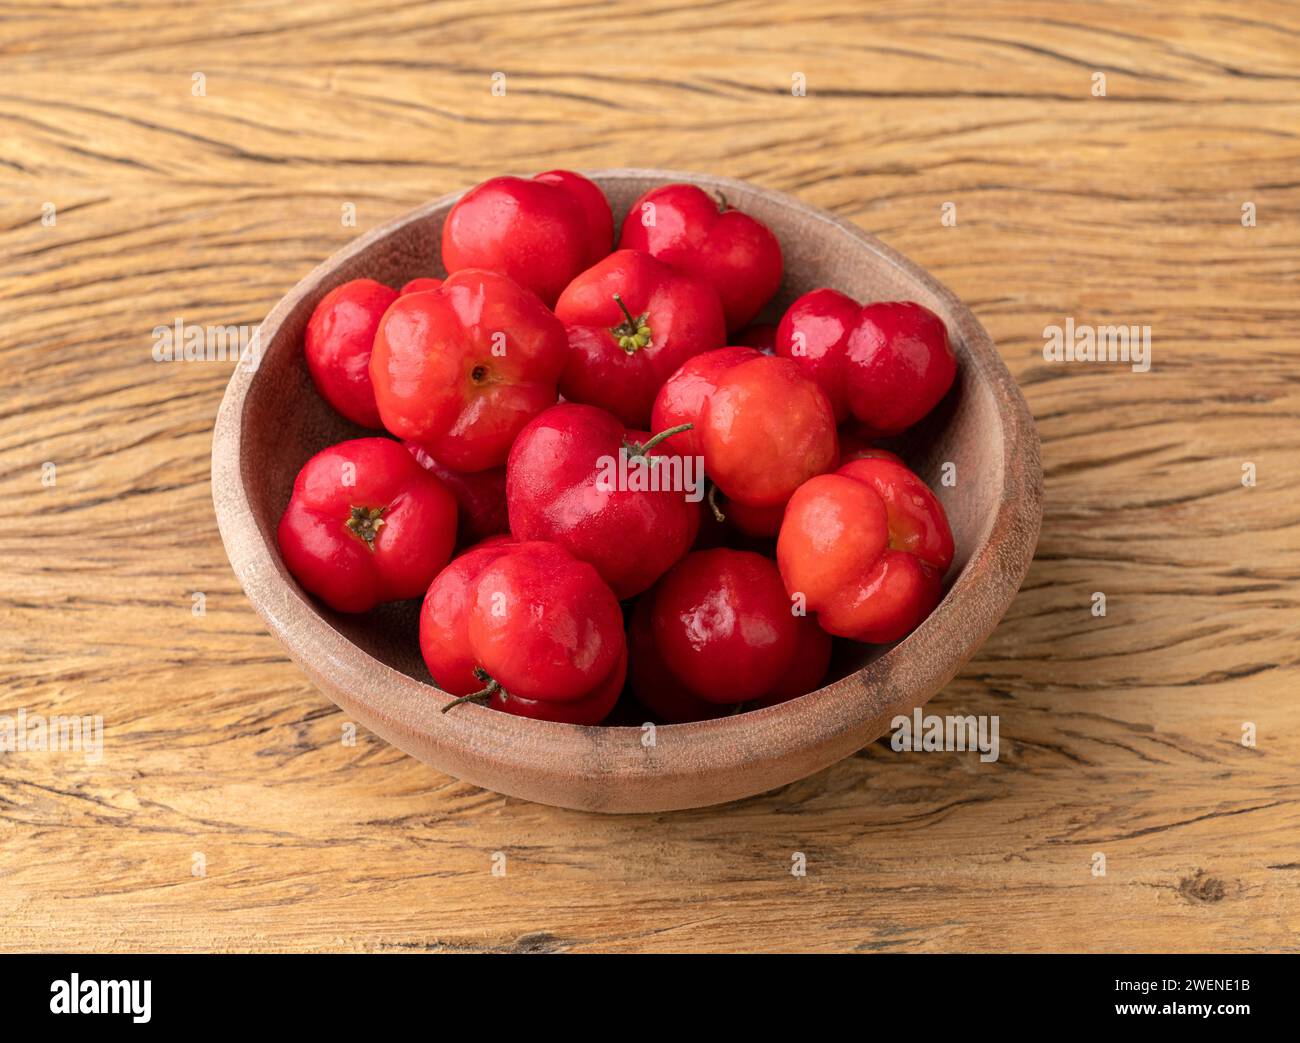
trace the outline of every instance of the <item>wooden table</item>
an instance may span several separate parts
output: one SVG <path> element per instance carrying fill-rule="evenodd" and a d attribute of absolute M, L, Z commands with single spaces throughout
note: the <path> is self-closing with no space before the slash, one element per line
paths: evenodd
<path fill-rule="evenodd" d="M 1300 258 L 1300 8 L 1286 3 L 990 3 L 885 3 L 540 4 L 508 14 L 500 4 L 158 3 L 53 7 L 22 0 L 0 20 L 0 495 L 0 713 L 103 715 L 103 753 L 0 753 L 0 950 L 1296 950 L 1300 922 L 1299 383 L 1296 379 Z M 280 652 L 240 593 L 215 530 L 208 477 L 210 430 L 230 364 L 153 361 L 155 325 L 254 324 L 303 273 L 352 237 L 426 200 L 498 172 L 622 165 L 708 170 L 756 180 L 848 217 L 931 269 L 974 307 L 1024 389 L 1042 432 L 1047 507 L 1037 559 L 1004 623 L 930 710 L 1000 715 L 1002 757 L 895 753 L 884 741 L 809 780 L 735 806 L 654 817 L 593 817 L 510 800 L 439 775 L 364 732 L 345 745 L 346 720 Z M 1152 368 L 1043 360 L 1044 327 L 1065 322 L 1151 326 Z"/>

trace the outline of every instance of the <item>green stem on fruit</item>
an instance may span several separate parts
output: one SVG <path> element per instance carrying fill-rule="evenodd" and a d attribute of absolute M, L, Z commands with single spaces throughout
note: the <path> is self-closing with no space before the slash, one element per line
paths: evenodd
<path fill-rule="evenodd" d="M 712 193 L 717 202 L 720 213 L 724 213 L 730 208 L 730 204 L 721 190 L 714 189 Z"/>
<path fill-rule="evenodd" d="M 707 502 L 717 522 L 722 524 L 726 519 L 726 515 L 721 509 L 717 502 L 717 496 L 718 488 L 716 484 L 710 482 L 707 498 Z"/>
<path fill-rule="evenodd" d="M 617 326 L 610 328 L 610 332 L 620 348 L 630 355 L 651 343 L 653 335 L 648 323 L 648 313 L 644 313 L 638 317 L 633 317 L 619 294 L 615 293 L 613 297 L 625 317 L 625 321 Z"/>
<path fill-rule="evenodd" d="M 654 435 L 643 443 L 624 441 L 624 447 L 627 451 L 629 458 L 636 456 L 646 456 L 653 449 L 665 440 L 675 435 L 693 429 L 693 424 L 688 422 L 664 430 Z"/>
<path fill-rule="evenodd" d="M 484 688 L 477 692 L 456 698 L 441 709 L 443 715 L 455 707 L 468 702 L 476 702 L 481 703 L 489 701 L 499 692 L 503 691 L 501 684 L 490 676 L 480 667 L 476 667 L 474 673 L 477 679 L 486 682 Z"/>
<path fill-rule="evenodd" d="M 375 540 L 380 529 L 385 523 L 382 516 L 387 507 L 370 508 L 350 506 L 350 517 L 343 523 L 354 535 L 363 540 L 372 553 L 375 549 Z"/>

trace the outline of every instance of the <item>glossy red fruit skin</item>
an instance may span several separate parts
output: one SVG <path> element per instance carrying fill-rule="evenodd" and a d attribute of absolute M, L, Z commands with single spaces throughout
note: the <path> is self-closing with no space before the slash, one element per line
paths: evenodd
<path fill-rule="evenodd" d="M 719 206 L 719 200 L 693 185 L 673 184 L 649 190 L 632 205 L 622 227 L 619 247 L 644 251 L 673 266 L 709 282 L 721 298 L 728 330 L 736 330 L 749 323 L 780 286 L 783 268 L 781 248 L 775 236 L 764 224 L 737 210 Z"/>
<path fill-rule="evenodd" d="M 844 422 L 849 416 L 845 351 L 849 335 L 862 309 L 852 298 L 832 289 L 823 288 L 810 291 L 793 302 L 778 324 L 774 346 L 775 354 L 793 360 L 818 383 L 830 401 L 838 424 Z"/>
<path fill-rule="evenodd" d="M 371 429 L 380 429 L 382 425 L 369 372 L 369 366 L 376 330 L 387 309 L 398 297 L 398 292 L 372 279 L 355 279 L 337 286 L 322 298 L 309 318 L 304 337 L 304 350 L 309 373 L 318 391 L 334 409 L 352 422 Z"/>
<path fill-rule="evenodd" d="M 505 701 L 577 702 L 600 696 L 613 673 L 625 669 L 626 643 L 619 604 L 593 568 L 552 543 L 490 540 L 455 559 L 430 584 L 420 614 L 420 649 L 437 687 L 457 696 L 482 690 L 485 684 L 475 671 L 482 670 L 508 693 Z M 518 705 L 509 711 L 539 717 L 545 710 Z"/>
<path fill-rule="evenodd" d="M 891 460 L 896 463 L 906 467 L 905 461 L 896 453 L 876 446 L 874 437 L 854 421 L 842 426 L 839 433 L 840 457 L 840 465 L 856 459 L 879 458 Z"/>
<path fill-rule="evenodd" d="M 795 361 L 827 392 L 839 422 L 855 416 L 870 438 L 899 434 L 928 414 L 946 394 L 955 377 L 957 363 L 943 321 L 930 310 L 915 302 L 882 302 L 859 307 L 853 299 L 830 289 L 817 289 L 797 299 L 783 316 L 777 332 L 775 353 Z"/>
<path fill-rule="evenodd" d="M 566 325 L 569 356 L 559 389 L 566 400 L 599 406 L 634 428 L 649 426 L 656 390 L 682 363 L 701 353 L 724 345 L 725 327 L 721 305 L 714 290 L 703 280 L 684 274 L 644 253 L 622 249 L 608 256 L 570 282 L 555 305 L 556 316 Z M 627 318 L 615 298 L 616 293 L 634 318 L 646 317 L 646 326 L 652 333 L 648 344 L 628 349 L 620 346 L 615 331 L 627 325 Z"/>
<path fill-rule="evenodd" d="M 794 661 L 772 690 L 748 704 L 745 709 L 755 709 L 778 704 L 814 691 L 821 687 L 829 668 L 832 652 L 832 639 L 811 616 L 797 617 L 798 629 L 798 643 Z"/>
<path fill-rule="evenodd" d="M 404 445 L 418 463 L 439 478 L 452 492 L 457 502 L 459 519 L 457 547 L 466 547 L 492 536 L 510 532 L 506 498 L 506 468 L 499 467 L 477 472 L 466 473 L 455 471 L 443 465 L 416 442 L 406 441 Z"/>
<path fill-rule="evenodd" d="M 438 289 L 400 297 L 385 315 L 376 334 L 370 368 L 377 404 L 385 427 L 399 437 L 418 442 L 441 463 L 461 472 L 473 472 L 503 465 L 516 435 L 530 419 L 555 402 L 567 351 L 563 327 L 537 297 L 502 275 L 469 269 L 450 276 Z"/>
<path fill-rule="evenodd" d="M 821 626 L 831 634 L 869 643 L 888 643 L 906 636 L 933 610 L 942 593 L 942 578 L 952 561 L 955 546 L 942 505 L 920 478 L 899 463 L 880 457 L 851 460 L 833 474 L 817 476 L 799 488 L 789 502 L 777 543 L 777 560 L 787 592 L 793 597 L 803 594 L 808 612 L 816 612 Z"/>
<path fill-rule="evenodd" d="M 798 626 L 774 562 L 755 552 L 719 549 L 690 553 L 661 579 L 653 594 L 652 623 L 655 645 L 668 669 L 695 696 L 716 703 L 736 703 L 761 696 L 791 667 L 797 650 Z"/>
<path fill-rule="evenodd" d="M 404 284 L 399 291 L 399 296 L 404 296 L 412 293 L 423 292 L 439 288 L 444 280 L 433 277 L 417 277 Z"/>
<path fill-rule="evenodd" d="M 822 390 L 791 361 L 780 357 L 762 356 L 728 368 L 704 403 L 699 427 L 706 472 L 729 499 L 753 507 L 774 507 L 785 502 L 803 482 L 834 467 L 838 458 L 838 442 L 832 409 Z"/>
<path fill-rule="evenodd" d="M 946 394 L 955 377 L 957 365 L 944 322 L 928 308 L 912 302 L 882 302 L 864 307 L 846 345 L 846 364 L 853 377 L 848 383 L 850 411 L 878 435 L 893 435 L 902 432 L 928 414 Z"/>
<path fill-rule="evenodd" d="M 609 715 L 617 703 L 625 683 L 628 664 L 628 654 L 625 648 L 616 667 L 605 680 L 590 693 L 578 699 L 566 701 L 524 699 L 509 693 L 503 689 L 495 693 L 487 704 L 493 708 L 518 716 L 557 723 L 591 726 L 602 723 Z"/>
<path fill-rule="evenodd" d="M 449 212 L 442 231 L 442 259 L 449 274 L 466 269 L 485 269 L 505 275 L 537 295 L 550 308 L 570 281 L 610 252 L 614 233 L 610 205 L 597 185 L 571 171 L 551 171 L 531 178 L 499 177 L 484 182 L 467 192 Z"/>
<path fill-rule="evenodd" d="M 325 449 L 308 460 L 296 478 L 291 498 L 277 528 L 277 539 L 286 567 L 302 586 L 337 611 L 364 612 L 381 602 L 418 597 L 449 559 L 455 539 L 457 511 L 454 496 L 440 480 L 422 469 L 397 441 L 376 437 L 347 441 Z M 382 512 L 372 542 L 347 525 L 354 507 Z"/>
<path fill-rule="evenodd" d="M 759 539 L 773 539 L 778 534 L 784 514 L 785 502 L 774 506 L 755 507 L 728 500 L 724 497 L 720 505 L 727 522 L 743 535 Z"/>
<path fill-rule="evenodd" d="M 655 644 L 652 621 L 653 597 L 648 596 L 638 600 L 634 608 L 628 632 L 630 684 L 637 700 L 660 723 L 686 723 L 714 718 L 724 711 L 719 704 L 694 695 L 672 673 L 664 663 Z"/>
<path fill-rule="evenodd" d="M 700 502 L 689 502 L 682 490 L 649 491 L 607 486 L 608 471 L 601 466 L 617 460 L 621 448 L 646 441 L 647 433 L 627 430 L 616 417 L 593 406 L 565 402 L 541 413 L 518 435 L 508 460 L 506 493 L 511 531 L 517 540 L 550 540 L 593 566 L 621 600 L 645 591 L 690 549 L 700 524 Z M 669 460 L 661 445 L 651 449 L 650 458 Z"/>
<path fill-rule="evenodd" d="M 682 365 L 665 381 L 656 394 L 651 416 L 651 429 L 658 431 L 688 423 L 693 425 L 692 430 L 673 435 L 662 444 L 678 454 L 695 456 L 702 455 L 700 439 L 700 421 L 704 403 L 726 371 L 741 362 L 760 357 L 756 349 L 740 346 L 726 346 L 694 356 Z"/>

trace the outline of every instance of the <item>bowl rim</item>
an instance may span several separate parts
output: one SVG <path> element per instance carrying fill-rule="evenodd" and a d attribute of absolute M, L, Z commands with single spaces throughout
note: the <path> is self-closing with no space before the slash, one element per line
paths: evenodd
<path fill-rule="evenodd" d="M 675 170 L 615 168 L 581 172 L 598 183 L 625 180 L 692 183 L 742 196 L 759 196 L 848 236 L 905 277 L 922 283 L 959 320 L 954 343 L 961 361 L 992 391 L 1002 423 L 1003 460 L 997 512 L 940 604 L 915 631 L 855 672 L 804 697 L 734 716 L 693 723 L 658 725 L 654 744 L 643 744 L 644 726 L 581 726 L 531 720 L 468 703 L 446 716 L 439 711 L 451 696 L 374 658 L 334 629 L 282 566 L 272 533 L 264 535 L 250 508 L 242 425 L 259 366 L 236 364 L 221 401 L 213 431 L 211 481 L 217 522 L 232 567 L 255 610 L 291 656 L 326 694 L 373 731 L 439 769 L 482 787 L 543 802 L 603 811 L 654 811 L 719 803 L 760 793 L 821 770 L 879 736 L 878 723 L 925 704 L 977 650 L 1010 606 L 1033 557 L 1042 516 L 1042 481 L 1038 434 L 1027 404 L 988 334 L 965 303 L 930 273 L 854 224 L 784 193 L 737 179 Z M 468 188 L 425 203 L 353 239 L 316 266 L 277 302 L 258 329 L 259 358 L 273 345 L 282 325 L 304 298 L 327 290 L 340 267 L 390 235 L 454 203 Z M 661 796 L 705 777 L 717 782 L 717 799 L 666 800 Z M 601 788 L 617 779 L 652 785 L 661 798 L 648 804 Z M 910 660 L 907 690 L 868 684 L 869 674 L 885 675 L 903 659 Z M 781 772 L 776 761 L 796 747 L 808 753 L 797 772 Z M 954 633 L 969 635 L 955 656 L 951 645 Z M 756 784 L 737 784 L 760 763 Z"/>

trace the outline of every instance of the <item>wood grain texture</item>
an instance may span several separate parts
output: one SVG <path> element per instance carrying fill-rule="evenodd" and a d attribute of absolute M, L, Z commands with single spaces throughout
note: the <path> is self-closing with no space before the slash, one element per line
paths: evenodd
<path fill-rule="evenodd" d="M 1300 9 L 1289 3 L 887 3 L 535 3 L 194 5 L 145 1 L 124 5 L 0 6 L 0 493 L 0 712 L 102 714 L 105 751 L 96 765 L 76 753 L 0 753 L 0 949 L 662 950 L 666 949 L 1295 950 L 1300 929 L 1300 539 L 1297 275 L 1300 271 Z M 304 272 L 360 231 L 490 173 L 559 167 L 672 166 L 716 172 L 785 190 L 854 221 L 926 266 L 973 307 L 1024 389 L 1042 435 L 1047 502 L 1038 555 L 1019 599 L 981 652 L 930 709 L 1001 715 L 1002 759 L 989 766 L 966 754 L 898 754 L 883 744 L 778 792 L 712 811 L 602 819 L 497 797 L 438 775 L 363 731 L 345 746 L 343 716 L 286 660 L 241 596 L 214 528 L 208 479 L 209 434 L 229 364 L 153 362 L 151 329 L 161 323 L 254 324 Z M 1066 321 L 1151 325 L 1152 372 L 1042 360 L 1043 326 Z M 791 876 L 791 853 L 807 854 L 808 876 Z M 1107 593 L 1107 617 L 1090 615 L 1094 591 Z M 1091 96 L 1093 72 L 1106 73 L 1107 97 Z M 1241 745 L 1243 721 L 1256 724 L 1257 746 Z M 793 73 L 807 76 L 807 97 L 791 96 Z"/>

